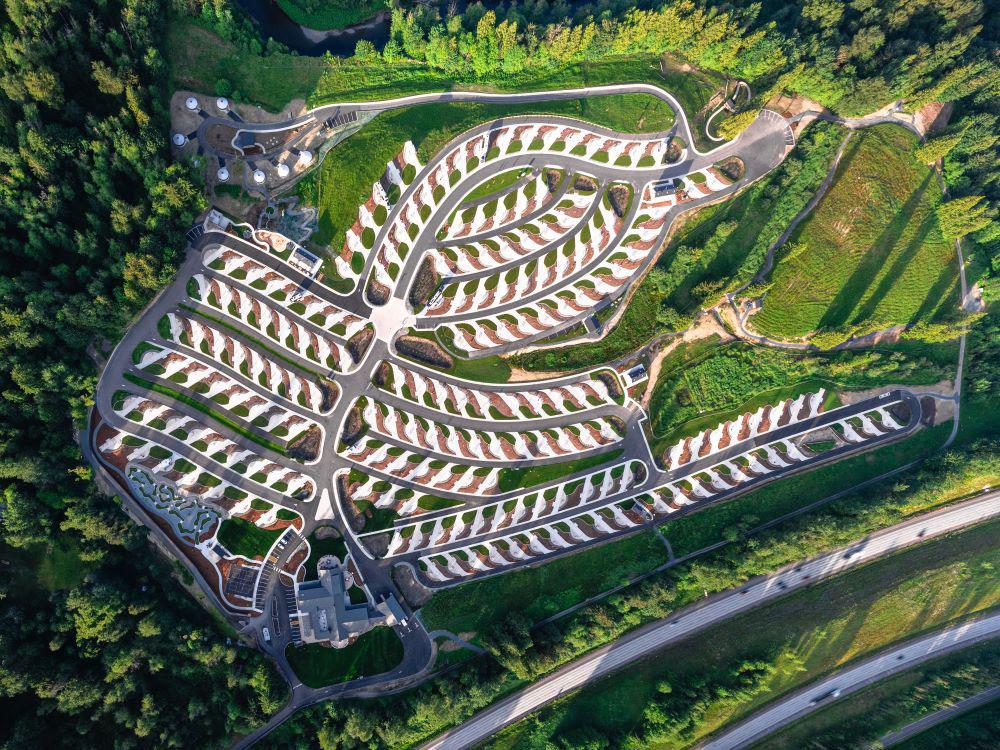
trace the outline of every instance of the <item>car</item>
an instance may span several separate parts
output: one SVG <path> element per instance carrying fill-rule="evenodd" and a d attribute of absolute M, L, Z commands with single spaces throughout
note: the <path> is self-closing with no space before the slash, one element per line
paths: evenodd
<path fill-rule="evenodd" d="M 840 688 L 836 688 L 815 697 L 810 701 L 810 706 L 814 706 L 824 700 L 838 698 L 841 694 L 842 690 Z"/>
<path fill-rule="evenodd" d="M 273 642 L 272 641 L 269 628 L 265 626 L 262 629 L 262 636 L 265 643 L 269 645 Z"/>

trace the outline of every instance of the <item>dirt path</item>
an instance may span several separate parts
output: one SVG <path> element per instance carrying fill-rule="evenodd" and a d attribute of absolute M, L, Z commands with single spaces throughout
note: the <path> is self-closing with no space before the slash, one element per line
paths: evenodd
<path fill-rule="evenodd" d="M 681 345 L 708 338 L 714 335 L 720 337 L 720 343 L 725 343 L 736 339 L 712 313 L 702 313 L 695 322 L 678 337 L 674 338 L 669 344 L 661 349 L 652 357 L 648 370 L 648 385 L 643 394 L 641 404 L 644 409 L 648 409 L 649 403 L 664 360 L 669 354 Z"/>

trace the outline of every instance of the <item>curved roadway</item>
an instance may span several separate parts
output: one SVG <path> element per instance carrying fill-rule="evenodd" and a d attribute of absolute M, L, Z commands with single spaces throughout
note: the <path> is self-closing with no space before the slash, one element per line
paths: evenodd
<path fill-rule="evenodd" d="M 840 548 L 801 564 L 755 580 L 742 587 L 710 598 L 704 603 L 686 608 L 670 618 L 651 623 L 575 661 L 530 685 L 422 746 L 422 750 L 463 750 L 474 746 L 502 729 L 557 699 L 677 641 L 718 624 L 738 614 L 770 602 L 790 592 L 900 549 L 1000 515 L 1000 491 L 993 491 L 961 504 L 918 517 L 880 532 L 849 546 Z"/>
<path fill-rule="evenodd" d="M 811 684 L 782 699 L 721 735 L 698 746 L 700 750 L 736 750 L 744 748 L 789 724 L 829 705 L 831 701 L 857 691 L 873 683 L 915 667 L 927 661 L 985 640 L 1000 637 L 1000 612 L 993 612 L 931 633 L 888 649 L 857 664 Z M 839 691 L 835 699 L 833 691 Z"/>

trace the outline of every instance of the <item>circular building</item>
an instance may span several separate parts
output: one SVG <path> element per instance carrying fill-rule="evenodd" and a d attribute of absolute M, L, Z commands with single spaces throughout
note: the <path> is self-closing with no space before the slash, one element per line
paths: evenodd
<path fill-rule="evenodd" d="M 219 110 L 224 111 L 228 110 L 229 106 L 229 102 L 227 98 L 223 97 L 218 97 L 216 101 L 216 105 Z"/>
<path fill-rule="evenodd" d="M 257 184 L 263 184 L 265 181 L 265 174 L 261 169 L 256 169 L 253 173 L 253 181 Z"/>
<path fill-rule="evenodd" d="M 225 182 L 229 180 L 230 176 L 229 170 L 225 166 L 218 168 L 217 175 L 217 179 L 221 182 Z"/>
<path fill-rule="evenodd" d="M 186 108 L 191 111 L 196 111 L 199 107 L 197 99 L 193 96 L 190 96 L 186 99 L 185 104 Z"/>
<path fill-rule="evenodd" d="M 299 153 L 299 158 L 298 162 L 300 166 L 305 167 L 310 165 L 313 160 L 313 156 L 311 152 L 307 150 L 304 150 Z"/>
<path fill-rule="evenodd" d="M 283 179 L 288 177 L 290 171 L 288 165 L 282 163 L 277 166 L 277 173 L 278 177 Z"/>
<path fill-rule="evenodd" d="M 187 138 L 184 134 L 178 133 L 174 133 L 172 137 L 172 141 L 173 145 L 177 147 L 181 147 L 186 144 Z"/>

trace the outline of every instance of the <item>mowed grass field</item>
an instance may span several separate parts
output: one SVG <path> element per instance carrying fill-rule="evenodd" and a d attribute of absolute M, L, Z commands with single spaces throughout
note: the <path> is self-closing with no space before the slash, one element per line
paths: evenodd
<path fill-rule="evenodd" d="M 874 321 L 885 327 L 932 319 L 941 311 L 953 309 L 957 301 L 958 268 L 954 246 L 942 236 L 934 212 L 942 197 L 932 171 L 912 156 L 918 138 L 898 126 L 881 125 L 859 132 L 846 149 L 833 184 L 810 216 L 797 228 L 772 274 L 772 284 L 760 312 L 752 318 L 752 324 L 762 334 L 780 337 L 802 337 L 817 329 L 838 329 Z"/>
<path fill-rule="evenodd" d="M 627 733 L 638 724 L 648 702 L 656 696 L 657 685 L 666 679 L 675 692 L 713 672 L 749 660 L 765 659 L 779 667 L 760 693 L 753 696 L 735 696 L 707 704 L 695 733 L 678 736 L 666 734 L 648 747 L 658 750 L 677 750 L 688 747 L 729 721 L 734 721 L 784 693 L 842 665 L 913 634 L 929 630 L 1000 604 L 1000 584 L 994 572 L 1000 558 L 995 542 L 1000 522 L 994 522 L 902 552 L 794 594 L 657 653 L 640 663 L 542 711 L 535 719 L 515 725 L 486 746 L 492 750 L 543 746 L 546 739 L 589 726 L 607 734 Z"/>
<path fill-rule="evenodd" d="M 363 634 L 353 643 L 341 649 L 330 648 L 317 644 L 308 644 L 298 647 L 289 644 L 285 653 L 290 665 L 302 682 L 310 687 L 321 687 L 364 676 L 371 676 L 391 670 L 400 664 L 403 658 L 403 644 L 392 628 L 380 625 Z"/>

